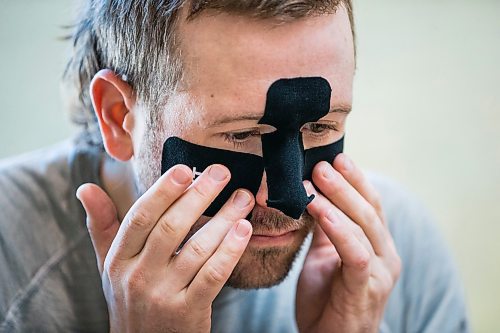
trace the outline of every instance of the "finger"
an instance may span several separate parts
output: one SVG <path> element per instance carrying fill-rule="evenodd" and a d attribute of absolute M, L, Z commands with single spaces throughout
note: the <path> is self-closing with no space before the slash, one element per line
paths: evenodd
<path fill-rule="evenodd" d="M 339 255 L 342 262 L 342 271 L 344 282 L 349 290 L 354 293 L 359 292 L 363 286 L 367 285 L 371 271 L 371 261 L 372 257 L 369 252 L 356 236 L 353 230 L 335 209 L 331 209 L 328 214 L 320 219 L 320 226 L 334 245 Z"/>
<path fill-rule="evenodd" d="M 332 246 L 330 241 L 324 232 L 318 224 L 316 224 L 313 234 L 313 237 L 311 243 L 310 249 L 318 248 L 325 246 Z M 307 195 L 310 196 L 313 194 L 315 195 L 314 201 L 318 196 L 318 192 L 314 188 L 313 184 L 308 180 L 303 181 L 303 182 Z M 307 207 L 309 214 L 313 214 L 309 211 L 310 207 L 313 209 L 317 206 L 316 203 L 312 204 L 312 201 Z"/>
<path fill-rule="evenodd" d="M 176 165 L 170 169 L 143 195 L 136 201 L 125 217 L 123 222 L 118 232 L 117 240 L 112 246 L 112 250 L 119 259 L 128 259 L 133 257 L 141 251 L 149 234 L 167 208 L 182 195 L 192 181 L 192 172 L 187 166 L 181 165 Z"/>
<path fill-rule="evenodd" d="M 340 173 L 333 168 L 333 166 L 326 162 L 319 162 L 313 170 L 313 179 L 314 183 L 323 194 L 329 200 L 352 220 L 361 227 L 378 255 L 383 255 L 387 249 L 387 241 L 388 233 L 385 227 L 382 223 L 374 208 L 346 181 Z"/>
<path fill-rule="evenodd" d="M 167 269 L 169 276 L 175 276 L 175 280 L 170 283 L 175 290 L 182 290 L 189 284 L 201 268 L 217 249 L 233 225 L 238 221 L 246 217 L 250 212 L 253 207 L 254 199 L 250 192 L 238 189 L 215 216 L 197 232 L 191 238 L 182 248 L 179 254 L 173 258 Z"/>
<path fill-rule="evenodd" d="M 348 218 L 345 214 L 332 204 L 328 199 L 318 192 L 313 187 L 307 191 L 315 195 L 313 202 L 308 207 L 309 212 L 315 219 L 319 221 L 326 218 L 332 209 L 336 213 L 347 226 L 370 254 L 371 255 L 376 255 L 372 245 L 363 231 L 360 226 L 355 223 Z M 332 244 L 326 233 L 321 229 L 329 244 Z"/>
<path fill-rule="evenodd" d="M 80 200 L 87 214 L 87 226 L 96 255 L 97 263 L 100 274 L 102 274 L 104 261 L 111 245 L 116 235 L 120 225 L 117 217 L 117 213 L 115 205 L 106 193 L 98 186 L 94 184 L 83 184 L 78 189 L 75 196 Z"/>
<path fill-rule="evenodd" d="M 385 217 L 383 211 L 379 194 L 363 173 L 346 154 L 342 153 L 342 154 L 337 155 L 333 163 L 334 168 L 339 171 L 348 182 L 374 207 L 382 222 L 385 224 Z"/>
<path fill-rule="evenodd" d="M 173 204 L 167 209 L 149 235 L 143 250 L 143 259 L 145 264 L 151 267 L 163 267 L 169 263 L 172 255 L 177 249 L 188 233 L 192 226 L 202 215 L 212 202 L 227 184 L 230 178 L 230 171 L 224 166 L 215 164 L 209 167 L 202 174 L 182 196 Z"/>
<path fill-rule="evenodd" d="M 200 308 L 205 309 L 211 306 L 213 301 L 227 281 L 244 252 L 252 234 L 252 225 L 246 220 L 240 220 L 230 230 L 215 253 L 203 266 L 186 290 L 187 303 Z"/>

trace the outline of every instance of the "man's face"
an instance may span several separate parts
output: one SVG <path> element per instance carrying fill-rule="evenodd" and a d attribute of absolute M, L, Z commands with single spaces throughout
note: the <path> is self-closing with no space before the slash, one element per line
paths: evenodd
<path fill-rule="evenodd" d="M 177 136 L 187 141 L 205 146 L 254 154 L 262 156 L 260 134 L 270 129 L 257 123 L 264 113 L 267 92 L 271 84 L 281 78 L 312 77 L 324 77 L 332 86 L 331 109 L 349 110 L 352 104 L 352 86 L 354 71 L 354 56 L 352 34 L 346 10 L 341 6 L 335 14 L 310 17 L 277 25 L 272 21 L 255 20 L 244 16 L 204 13 L 192 21 L 181 23 L 179 30 L 181 55 L 184 66 L 184 77 L 178 92 L 170 99 L 161 115 L 162 128 L 152 136 L 147 125 L 142 141 L 135 146 L 139 182 L 145 188 L 150 187 L 159 174 L 162 143 L 170 136 Z M 229 281 L 229 285 L 244 288 L 264 287 L 278 283 L 286 276 L 301 245 L 315 223 L 307 213 L 298 220 L 291 219 L 279 211 L 266 207 L 267 191 L 265 174 L 257 196 L 251 221 L 255 234 L 280 234 L 284 231 L 296 230 L 284 238 L 275 240 L 261 237 L 253 237 Z M 316 123 L 305 124 L 302 129 L 304 149 L 326 145 L 338 140 L 344 135 L 347 112 L 331 112 Z M 191 235 L 207 222 L 209 218 L 201 218 L 193 227 Z"/>

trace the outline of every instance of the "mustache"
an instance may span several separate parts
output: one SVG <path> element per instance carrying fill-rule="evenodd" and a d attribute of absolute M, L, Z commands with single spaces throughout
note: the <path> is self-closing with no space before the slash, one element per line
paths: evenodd
<path fill-rule="evenodd" d="M 251 217 L 247 219 L 252 225 L 254 233 L 261 234 L 285 231 L 298 230 L 306 234 L 313 230 L 317 222 L 314 219 L 307 211 L 298 219 L 294 219 L 286 215 L 280 211 L 273 208 L 264 207 L 256 205 L 252 211 Z M 178 253 L 189 239 L 209 222 L 211 218 L 207 217 L 202 217 L 202 219 L 195 223 L 189 231 L 178 247 L 176 253 Z"/>
<path fill-rule="evenodd" d="M 312 230 L 314 227 L 316 222 L 312 216 L 306 211 L 303 214 L 299 219 L 294 219 L 286 215 L 282 212 L 276 209 L 256 205 L 252 211 L 251 219 L 250 217 L 249 220 L 253 227 L 254 233 L 258 233 L 282 231 L 288 231 L 302 229 Z"/>

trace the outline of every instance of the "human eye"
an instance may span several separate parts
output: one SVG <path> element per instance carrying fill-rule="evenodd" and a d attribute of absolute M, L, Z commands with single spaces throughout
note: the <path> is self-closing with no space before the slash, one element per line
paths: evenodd
<path fill-rule="evenodd" d="M 321 137 L 326 136 L 332 133 L 333 132 L 337 132 L 339 131 L 338 124 L 335 122 L 321 123 L 323 122 L 313 122 L 309 123 L 306 123 L 301 129 L 302 132 L 310 136 L 317 137 Z"/>
<path fill-rule="evenodd" d="M 235 132 L 231 132 L 221 133 L 225 141 L 232 144 L 236 148 L 240 148 L 242 147 L 253 138 L 256 137 L 260 137 L 261 133 L 259 129 L 252 129 L 250 130 L 241 131 Z"/>

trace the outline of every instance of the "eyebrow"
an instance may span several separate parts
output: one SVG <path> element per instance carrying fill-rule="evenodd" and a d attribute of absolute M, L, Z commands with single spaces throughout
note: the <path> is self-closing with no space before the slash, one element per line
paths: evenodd
<path fill-rule="evenodd" d="M 254 114 L 249 114 L 233 116 L 228 116 L 222 117 L 209 124 L 208 127 L 220 126 L 225 124 L 230 123 L 241 121 L 251 121 L 249 120 L 258 121 L 263 117 L 263 113 L 258 113 Z M 352 108 L 350 106 L 342 105 L 339 105 L 331 107 L 328 113 L 340 113 L 346 115 L 350 113 Z"/>
<path fill-rule="evenodd" d="M 333 106 L 329 111 L 329 113 L 339 113 L 346 114 L 346 115 L 350 113 L 352 109 L 352 107 L 351 106 L 343 105 L 336 105 L 338 106 Z"/>

